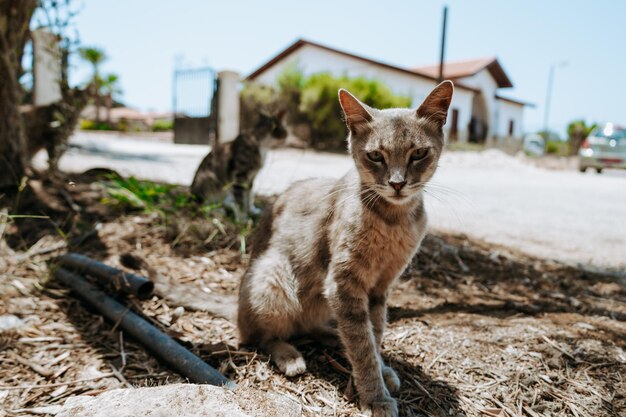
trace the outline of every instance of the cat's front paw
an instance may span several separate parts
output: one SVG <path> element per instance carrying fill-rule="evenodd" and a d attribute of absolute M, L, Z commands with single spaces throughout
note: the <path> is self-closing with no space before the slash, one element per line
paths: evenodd
<path fill-rule="evenodd" d="M 373 417 L 398 417 L 399 413 L 397 404 L 396 400 L 390 397 L 387 397 L 380 401 L 374 401 L 369 404 L 365 404 L 364 409 L 365 415 Z"/>
<path fill-rule="evenodd" d="M 290 377 L 302 374 L 306 371 L 306 364 L 304 358 L 300 356 L 296 357 L 288 358 L 281 361 L 277 362 L 279 368 L 286 376 Z"/>
<path fill-rule="evenodd" d="M 384 381 L 387 388 L 390 393 L 395 393 L 400 389 L 401 382 L 395 371 L 391 367 L 387 366 L 383 366 L 382 371 Z"/>

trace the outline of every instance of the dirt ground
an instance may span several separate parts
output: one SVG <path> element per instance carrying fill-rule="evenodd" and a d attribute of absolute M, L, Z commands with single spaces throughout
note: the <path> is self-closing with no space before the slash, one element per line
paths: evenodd
<path fill-rule="evenodd" d="M 389 325 L 384 340 L 383 352 L 403 382 L 398 398 L 402 416 L 626 416 L 626 287 L 623 276 L 597 274 L 534 258 L 455 235 L 433 232 L 425 241 L 420 252 L 395 287 L 389 305 Z M 34 184 L 33 195 L 19 203 L 33 214 L 46 216 L 19 218 L 1 224 L 7 244 L 0 260 L 0 315 L 16 315 L 23 326 L 0 333 L 0 416 L 46 414 L 40 407 L 63 403 L 68 396 L 95 395 L 111 388 L 161 385 L 185 380 L 148 354 L 144 348 L 49 278 L 52 258 L 70 247 L 114 266 L 120 266 L 120 255 L 130 253 L 142 257 L 155 271 L 195 293 L 234 295 L 247 263 L 241 239 L 228 233 L 196 243 L 188 232 L 198 225 L 171 225 L 159 215 L 115 210 L 101 204 L 102 188 L 78 181 L 60 193 L 45 184 Z M 298 341 L 308 363 L 309 373 L 291 379 L 279 374 L 263 354 L 238 348 L 236 327 L 230 321 L 200 311 L 184 310 L 156 295 L 149 300 L 126 299 L 128 305 L 240 385 L 284 394 L 299 402 L 306 416 L 346 416 L 358 414 L 347 361 L 340 349 L 325 348 L 306 338 Z M 45 203 L 28 202 L 28 198 L 44 199 Z"/>

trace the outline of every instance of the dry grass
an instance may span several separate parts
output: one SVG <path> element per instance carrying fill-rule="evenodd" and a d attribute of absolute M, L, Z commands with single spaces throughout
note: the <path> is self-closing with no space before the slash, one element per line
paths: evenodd
<path fill-rule="evenodd" d="M 495 248 L 457 236 L 430 236 L 412 267 L 394 289 L 390 302 L 389 327 L 384 340 L 384 353 L 404 383 L 398 396 L 402 416 L 626 416 L 626 290 L 623 279 L 590 273 Z M 11 256 L 0 271 L 0 314 L 15 314 L 26 323 L 20 330 L 0 333 L 0 415 L 31 415 L 39 407 L 62 403 L 67 397 L 82 394 L 93 395 L 114 387 L 157 385 L 183 381 L 182 377 L 166 368 L 128 337 L 54 283 L 47 282 L 49 270 L 46 260 L 59 251 L 25 257 Z M 128 300 L 128 304 L 240 385 L 282 393 L 301 403 L 305 415 L 345 416 L 358 414 L 348 370 L 350 366 L 339 349 L 324 348 L 310 340 L 298 340 L 308 362 L 309 373 L 293 379 L 279 374 L 262 353 L 238 350 L 235 325 L 202 312 L 184 311 L 155 296 L 148 301 Z M 248 261 L 237 249 L 218 249 L 211 252 L 171 246 L 171 239 L 159 219 L 148 214 L 105 218 L 97 236 L 83 243 L 82 252 L 118 267 L 120 254 L 131 252 L 142 257 L 157 271 L 194 291 L 232 295 Z M 40 246 L 56 245 L 62 240 L 47 235 Z"/>

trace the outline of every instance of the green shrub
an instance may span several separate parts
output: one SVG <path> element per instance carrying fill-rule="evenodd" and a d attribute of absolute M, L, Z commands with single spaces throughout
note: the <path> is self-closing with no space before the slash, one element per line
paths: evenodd
<path fill-rule="evenodd" d="M 597 123 L 587 124 L 584 120 L 575 120 L 569 123 L 567 128 L 569 148 L 569 155 L 576 155 L 585 139 L 591 134 L 591 132 L 597 128 Z"/>
<path fill-rule="evenodd" d="M 468 142 L 462 142 L 454 141 L 456 142 L 451 142 L 446 145 L 446 149 L 449 151 L 458 151 L 477 152 L 484 151 L 486 148 L 485 144 L 474 143 Z"/>
<path fill-rule="evenodd" d="M 569 147 L 568 143 L 558 140 L 547 140 L 545 150 L 547 154 L 553 154 L 559 156 L 564 156 L 568 155 L 569 151 Z"/>
<path fill-rule="evenodd" d="M 173 120 L 156 120 L 153 124 L 151 128 L 152 132 L 159 132 L 172 131 L 174 128 L 174 124 Z"/>
<path fill-rule="evenodd" d="M 395 96 L 386 86 L 377 81 L 367 79 L 363 77 L 349 78 L 347 76 L 335 77 L 327 73 L 312 74 L 304 82 L 299 109 L 311 123 L 312 138 L 311 143 L 316 148 L 338 149 L 345 148 L 346 127 L 342 119 L 342 114 L 337 92 L 341 87 L 348 90 L 366 104 L 375 108 L 408 107 L 411 100 L 407 97 Z"/>
<path fill-rule="evenodd" d="M 97 122 L 89 120 L 82 120 L 80 124 L 80 128 L 83 130 L 88 130 L 107 131 L 114 130 L 114 128 L 109 124 L 105 122 Z"/>
<path fill-rule="evenodd" d="M 240 125 L 242 130 L 253 128 L 258 119 L 258 112 L 261 111 L 271 114 L 277 113 L 280 102 L 277 91 L 272 87 L 254 83 L 246 83 L 240 94 Z"/>
<path fill-rule="evenodd" d="M 108 180 L 105 184 L 108 196 L 104 199 L 103 203 L 109 205 L 118 207 L 142 210 L 146 212 L 160 212 L 165 213 L 175 211 L 191 204 L 192 198 L 190 194 L 178 192 L 173 185 L 157 183 L 156 182 L 139 180 L 134 177 L 125 178 L 114 175 L 108 175 Z"/>
<path fill-rule="evenodd" d="M 172 247 L 183 247 L 189 249 L 213 250 L 219 248 L 238 246 L 242 253 L 246 253 L 246 240 L 253 230 L 253 221 L 237 222 L 221 209 L 221 204 L 206 205 L 198 203 L 185 187 L 176 186 L 137 179 L 133 177 L 125 178 L 115 174 L 108 174 L 101 183 L 106 189 L 107 195 L 102 202 L 123 212 L 128 211 L 142 211 L 146 213 L 155 214 L 160 229 L 164 232 L 164 236 L 170 243 Z M 0 222 L 4 219 L 0 211 Z"/>
<path fill-rule="evenodd" d="M 290 67 L 279 76 L 277 89 L 251 83 L 246 85 L 242 91 L 242 113 L 251 114 L 258 108 L 274 111 L 278 109 L 287 109 L 287 121 L 290 125 L 305 124 L 310 128 L 310 138 L 305 138 L 314 148 L 338 150 L 346 148 L 345 139 L 347 133 L 338 99 L 338 90 L 344 87 L 366 104 L 376 108 L 407 107 L 411 104 L 409 97 L 394 95 L 388 87 L 381 82 L 363 77 L 334 76 L 329 73 L 317 73 L 305 77 L 296 67 Z"/>

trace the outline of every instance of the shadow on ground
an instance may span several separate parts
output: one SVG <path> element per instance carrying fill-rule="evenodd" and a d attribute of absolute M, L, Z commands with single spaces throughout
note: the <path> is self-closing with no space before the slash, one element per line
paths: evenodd
<path fill-rule="evenodd" d="M 596 273 L 532 258 L 458 236 L 431 234 L 390 297 L 389 324 L 384 343 L 385 355 L 404 383 L 397 396 L 402 415 L 465 416 L 478 417 L 487 409 L 503 410 L 510 415 L 550 415 L 620 416 L 626 412 L 625 386 L 626 360 L 626 290 L 623 277 Z M 76 238 L 92 230 L 99 221 L 108 223 L 110 231 L 84 241 L 76 248 L 99 260 L 134 249 L 141 252 L 183 286 L 234 293 L 244 262 L 238 251 L 239 236 L 229 229 L 224 239 L 210 242 L 213 248 L 222 245 L 235 248 L 220 260 L 219 249 L 209 253 L 207 244 L 193 245 L 200 235 L 212 236 L 214 229 L 191 231 L 205 220 L 180 224 L 171 232 L 149 215 L 136 212 L 126 217 L 100 204 L 102 192 L 90 182 L 74 180 L 71 188 L 64 187 L 68 195 L 44 181 L 30 185 L 29 192 L 11 203 L 29 210 L 12 212 L 48 216 L 16 218 L 6 239 L 14 249 L 27 249 L 44 237 L 62 234 Z M 261 353 L 238 350 L 235 325 L 202 312 L 186 311 L 174 321 L 175 305 L 156 297 L 147 301 L 125 300 L 131 307 L 230 378 L 240 383 L 291 396 L 302 404 L 309 415 L 353 415 L 356 411 L 347 362 L 339 350 L 326 349 L 312 342 L 301 346 L 311 372 L 290 380 L 279 374 Z M 73 345 L 70 367 L 53 382 L 82 379 L 79 371 L 94 365 L 104 372 L 115 370 L 118 378 L 108 385 L 78 385 L 59 397 L 51 397 L 52 389 L 29 396 L 11 398 L 14 408 L 43 405 L 72 395 L 125 385 L 140 386 L 178 382 L 184 380 L 130 338 L 59 286 L 52 285 L 42 292 L 36 290 L 20 295 L 20 304 L 7 311 L 38 323 L 37 337 L 60 338 L 55 356 L 60 357 L 64 345 Z M 27 367 L 12 362 L 12 375 L 0 375 L 0 383 L 41 383 L 41 377 Z M 44 268 L 37 270 L 18 264 L 19 276 L 45 283 Z M 39 346 L 23 344 L 14 349 L 26 359 L 37 355 Z M 3 359 L 12 360 L 0 350 Z"/>
<path fill-rule="evenodd" d="M 403 276 L 404 283 L 414 290 L 408 298 L 400 292 L 393 293 L 396 301 L 390 308 L 390 320 L 448 313 L 464 313 L 485 315 L 501 318 L 523 315 L 532 316 L 541 316 L 553 313 L 567 313 L 590 317 L 603 316 L 619 322 L 626 322 L 626 277 L 589 272 L 557 263 L 530 258 L 521 254 L 508 252 L 504 249 L 491 247 L 468 239 L 463 236 L 446 236 L 428 235 L 419 253 Z M 626 347 L 626 332 L 616 331 L 607 328 L 602 330 L 617 343 Z"/>
<path fill-rule="evenodd" d="M 109 221 L 119 215 L 108 207 L 103 206 L 101 202 L 106 193 L 97 181 L 112 171 L 107 171 L 96 175 L 85 174 L 72 176 L 63 174 L 52 176 L 45 173 L 36 175 L 27 181 L 22 189 L 1 194 L 0 207 L 5 208 L 11 217 L 4 235 L 5 241 L 13 250 L 28 251 L 31 247 L 44 238 L 51 240 L 65 240 L 70 247 L 86 250 L 101 251 L 105 248 L 96 231 L 98 223 Z"/>

